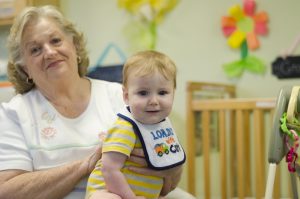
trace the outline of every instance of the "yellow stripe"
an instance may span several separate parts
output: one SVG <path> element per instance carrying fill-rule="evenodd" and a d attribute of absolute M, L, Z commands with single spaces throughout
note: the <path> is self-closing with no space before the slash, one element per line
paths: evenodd
<path fill-rule="evenodd" d="M 138 196 L 144 196 L 148 199 L 157 199 L 159 197 L 159 193 L 157 194 L 152 194 L 138 190 L 134 190 L 134 193 Z"/>
<path fill-rule="evenodd" d="M 147 187 L 145 188 L 150 189 L 160 191 L 162 187 L 162 184 L 154 184 L 141 181 L 132 179 L 127 179 L 127 181 L 129 184 L 141 187 Z"/>
<path fill-rule="evenodd" d="M 115 133 L 128 136 L 132 138 L 133 139 L 137 138 L 136 137 L 134 132 L 130 130 L 126 129 L 122 129 L 118 127 L 116 128 L 111 128 L 108 132 L 108 134 L 112 134 Z M 111 138 L 110 137 L 110 135 L 107 135 L 107 139 Z"/>
<path fill-rule="evenodd" d="M 140 141 L 138 140 L 140 139 L 136 139 L 139 141 L 135 143 L 135 148 L 142 148 L 142 145 Z"/>
<path fill-rule="evenodd" d="M 130 161 L 127 161 L 125 162 L 125 167 L 128 167 L 128 166 L 135 166 L 135 167 L 144 167 L 141 165 L 136 163 L 138 163 L 130 162 Z M 128 169 L 125 170 L 128 171 Z M 126 172 L 129 173 L 129 172 Z M 131 172 L 130 172 L 131 173 Z"/>
<path fill-rule="evenodd" d="M 88 181 L 93 184 L 97 184 L 99 186 L 104 186 L 105 184 L 103 181 L 96 178 L 89 178 L 89 180 Z"/>
<path fill-rule="evenodd" d="M 89 195 L 93 192 L 97 190 L 92 187 L 89 187 L 88 185 L 87 190 L 87 194 Z"/>
<path fill-rule="evenodd" d="M 115 123 L 116 124 L 128 127 L 132 127 L 132 124 L 129 122 L 123 119 L 119 118 L 118 118 Z"/>
<path fill-rule="evenodd" d="M 96 175 L 94 176 L 102 176 L 102 174 L 101 170 L 93 170 L 92 174 L 94 174 L 90 176 Z"/>
<path fill-rule="evenodd" d="M 119 152 L 128 156 L 130 156 L 130 151 L 126 150 L 125 148 L 114 146 L 105 146 L 107 147 L 103 147 L 102 152 L 109 152 L 113 151 L 115 152 Z"/>
<path fill-rule="evenodd" d="M 129 140 L 123 137 L 112 137 L 108 139 L 107 139 L 104 144 L 108 145 L 111 144 L 117 144 L 122 145 L 126 144 L 124 145 L 134 146 L 135 142 L 131 140 Z"/>
<path fill-rule="evenodd" d="M 134 172 L 127 170 L 129 169 L 124 169 L 121 171 L 125 174 L 131 174 L 132 176 L 132 174 L 138 177 L 143 177 L 141 178 L 146 177 L 144 176 L 146 175 L 136 173 L 132 173 Z M 146 176 L 148 179 L 154 180 L 158 180 L 161 178 L 154 176 Z"/>

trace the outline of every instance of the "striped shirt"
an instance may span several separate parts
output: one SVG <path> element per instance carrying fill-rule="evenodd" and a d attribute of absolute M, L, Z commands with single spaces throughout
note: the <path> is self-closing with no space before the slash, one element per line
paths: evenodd
<path fill-rule="evenodd" d="M 120 118 L 118 118 L 113 127 L 109 130 L 106 138 L 103 144 L 102 152 L 118 152 L 123 154 L 129 157 L 131 152 L 135 148 L 142 148 L 141 143 L 134 131 L 131 123 Z M 158 177 L 152 176 L 147 176 L 135 173 L 127 169 L 129 165 L 139 166 L 127 160 L 124 166 L 121 171 L 125 176 L 129 185 L 135 194 L 139 196 L 144 196 L 148 199 L 158 199 L 163 183 L 163 179 Z M 102 165 L 101 160 L 99 160 L 94 170 L 90 176 L 88 181 L 87 190 L 88 194 L 97 190 L 101 189 L 105 189 L 105 184 L 101 170 Z"/>

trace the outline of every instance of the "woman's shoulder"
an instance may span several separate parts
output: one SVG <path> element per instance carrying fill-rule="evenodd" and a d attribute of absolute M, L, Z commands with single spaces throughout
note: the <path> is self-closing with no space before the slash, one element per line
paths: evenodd
<path fill-rule="evenodd" d="M 24 96 L 20 94 L 18 94 L 14 96 L 7 102 L 3 102 L 2 105 L 4 107 L 8 109 L 8 108 L 13 109 L 11 108 L 16 108 L 23 104 L 24 102 Z"/>
<path fill-rule="evenodd" d="M 29 106 L 30 108 L 30 103 L 34 103 L 38 100 L 35 100 L 37 96 L 37 93 L 33 90 L 27 93 L 23 94 L 18 94 L 14 96 L 7 102 L 3 102 L 1 105 L 2 108 L 7 111 L 11 111 L 16 112 L 27 110 Z"/>
<path fill-rule="evenodd" d="M 30 104 L 28 104 L 28 100 L 25 99 L 28 98 L 28 94 L 18 94 L 14 96 L 7 102 L 5 102 L 1 103 L 1 116 L 2 114 L 6 116 L 6 119 L 9 119 L 16 120 L 17 118 L 22 121 L 24 119 L 29 115 L 27 114 L 26 113 L 29 108 L 30 108 Z"/>

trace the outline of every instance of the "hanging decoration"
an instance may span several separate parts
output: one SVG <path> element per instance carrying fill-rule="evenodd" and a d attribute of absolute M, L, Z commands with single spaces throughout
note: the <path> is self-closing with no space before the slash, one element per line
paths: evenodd
<path fill-rule="evenodd" d="M 288 102 L 287 111 L 283 113 L 281 118 L 280 119 L 280 124 L 281 122 L 280 128 L 282 133 L 286 148 L 286 161 L 288 166 L 288 170 L 291 172 L 296 172 L 296 168 L 299 168 L 298 151 L 298 149 L 300 145 L 300 141 L 299 137 L 300 133 L 300 126 L 299 115 L 297 107 L 298 101 L 299 103 L 298 98 L 300 91 L 300 86 L 293 86 L 291 92 L 290 97 Z"/>
<path fill-rule="evenodd" d="M 264 11 L 259 12 L 255 12 L 256 8 L 256 4 L 255 0 L 243 0 L 243 8 L 239 5 L 233 5 L 228 11 L 228 16 L 223 16 L 221 22 L 223 35 L 228 38 L 226 43 L 233 49 L 240 49 L 240 59 L 236 61 L 230 63 L 224 64 L 224 70 L 228 77 L 232 78 L 241 76 L 245 70 L 255 73 L 260 74 L 264 74 L 265 70 L 265 66 L 262 60 L 257 57 L 249 55 L 249 50 L 253 51 L 260 47 L 260 43 L 257 37 L 259 35 L 266 35 L 268 32 L 267 24 L 268 20 L 268 14 Z"/>
<path fill-rule="evenodd" d="M 133 51 L 151 49 L 155 49 L 157 40 L 157 26 L 161 24 L 164 20 L 167 14 L 175 8 L 179 1 L 180 0 L 118 0 L 118 4 L 119 8 L 123 9 L 129 13 L 132 18 L 132 20 L 125 26 L 124 31 L 125 36 L 127 37 L 131 46 L 131 50 Z"/>

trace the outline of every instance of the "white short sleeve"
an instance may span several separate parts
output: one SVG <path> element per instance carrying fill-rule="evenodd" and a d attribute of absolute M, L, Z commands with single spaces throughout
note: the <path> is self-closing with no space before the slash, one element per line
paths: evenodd
<path fill-rule="evenodd" d="M 1 162 L 0 166 L 0 170 L 15 169 L 19 169 L 29 171 L 33 171 L 32 161 L 24 137 L 20 128 L 16 121 L 18 120 L 17 114 L 15 114 L 13 110 L 6 106 L 3 106 L 6 104 L 1 104 L 0 109 L 0 162 Z"/>

